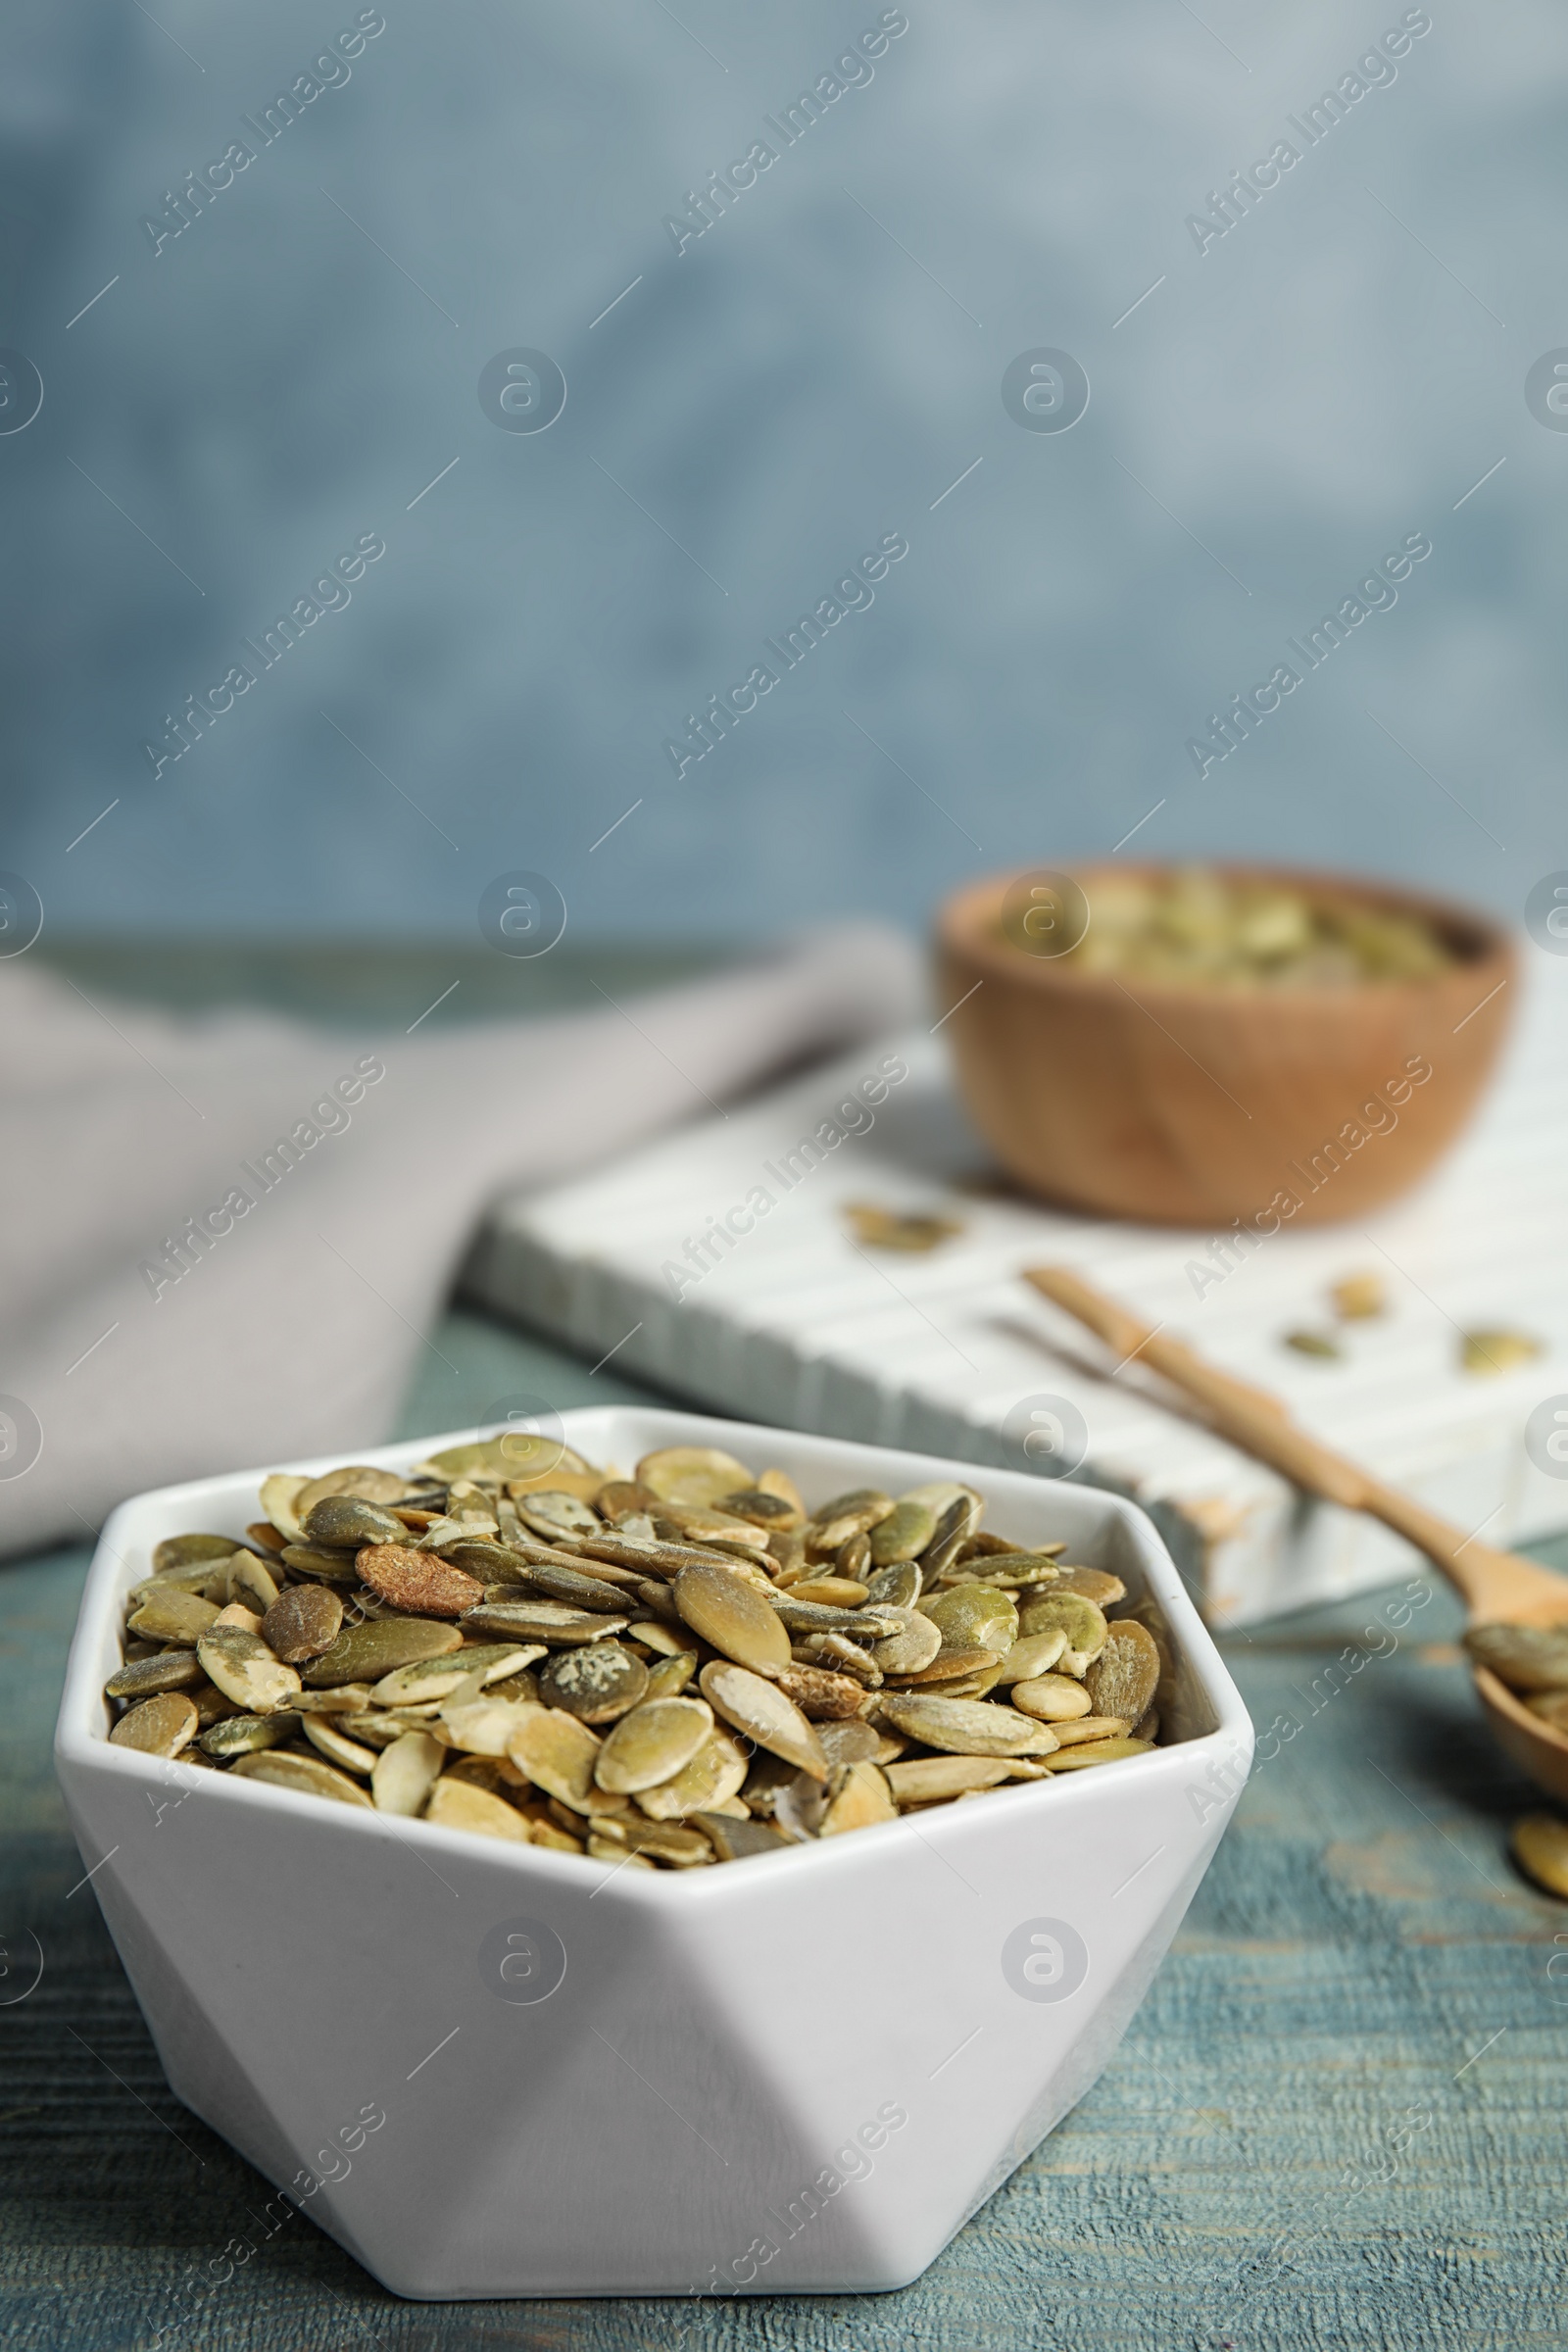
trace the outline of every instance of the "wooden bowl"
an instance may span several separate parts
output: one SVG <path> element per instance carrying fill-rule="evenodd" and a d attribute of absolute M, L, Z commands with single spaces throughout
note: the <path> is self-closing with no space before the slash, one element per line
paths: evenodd
<path fill-rule="evenodd" d="M 938 914 L 939 981 L 960 1092 L 977 1126 L 1008 1172 L 1027 1190 L 1071 1208 L 1152 1223 L 1208 1226 L 1246 1220 L 1256 1232 L 1361 1216 L 1414 1185 L 1460 1131 L 1492 1068 L 1510 1018 L 1517 959 L 1509 933 L 1463 906 L 1371 882 L 1297 869 L 1224 866 L 1221 875 L 1424 917 L 1454 952 L 1456 961 L 1432 979 L 1238 990 L 1074 969 L 1074 959 L 1029 954 L 1003 933 L 1002 905 L 1020 875 L 992 876 L 956 892 Z M 1161 868 L 1116 864 L 1070 869 L 1091 909 L 1101 875 L 1155 877 Z"/>

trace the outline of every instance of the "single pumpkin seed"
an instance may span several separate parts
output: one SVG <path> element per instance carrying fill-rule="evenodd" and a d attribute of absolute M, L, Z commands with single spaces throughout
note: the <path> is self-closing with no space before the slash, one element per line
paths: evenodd
<path fill-rule="evenodd" d="M 193 1568 L 204 1562 L 216 1563 L 228 1559 L 235 1547 L 233 1538 L 208 1533 L 194 1533 L 163 1539 L 152 1552 L 151 1567 L 155 1577 L 173 1571 Z"/>
<path fill-rule="evenodd" d="M 587 1812 L 601 1741 L 589 1727 L 563 1711 L 540 1707 L 530 1712 L 509 1740 L 508 1756 L 538 1787 L 579 1814 Z"/>
<path fill-rule="evenodd" d="M 869 1531 L 894 1512 L 896 1505 L 893 1497 L 878 1490 L 866 1488 L 852 1491 L 836 1497 L 817 1512 L 805 1529 L 808 1550 L 818 1553 L 835 1552 L 854 1535 Z"/>
<path fill-rule="evenodd" d="M 553 1563 L 536 1562 L 529 1569 L 530 1582 L 541 1593 L 576 1609 L 602 1613 L 624 1612 L 627 1594 L 624 1586 Z"/>
<path fill-rule="evenodd" d="M 307 1740 L 332 1763 L 362 1778 L 369 1778 L 377 1761 L 376 1750 L 346 1736 L 330 1716 L 313 1712 L 299 1719 Z"/>
<path fill-rule="evenodd" d="M 1134 1727 L 1122 1719 L 1088 1715 L 1071 1720 L 1058 1719 L 1052 1724 L 1060 1746 L 1089 1742 L 1099 1742 L 1109 1739 L 1124 1737 L 1134 1733 Z M 1141 1731 L 1135 1735 L 1141 1740 L 1146 1737 Z"/>
<path fill-rule="evenodd" d="M 867 1589 L 867 1603 L 874 1607 L 889 1607 L 903 1612 L 914 1608 L 920 1596 L 923 1579 L 918 1564 L 912 1561 L 895 1563 L 880 1569 L 871 1577 Z"/>
<path fill-rule="evenodd" d="M 1152 1751 L 1150 1743 L 1127 1736 L 1117 1736 L 1078 1744 L 1064 1744 L 1050 1759 L 1050 1769 L 1054 1773 L 1120 1760 Z"/>
<path fill-rule="evenodd" d="M 241 1549 L 232 1554 L 227 1571 L 227 1597 L 229 1601 L 241 1603 L 263 1617 L 278 1598 L 279 1587 L 262 1562 L 251 1552 Z"/>
<path fill-rule="evenodd" d="M 649 1696 L 649 1671 L 640 1657 L 613 1640 L 558 1652 L 539 1677 L 539 1696 L 546 1705 L 560 1707 L 588 1724 L 612 1723 Z"/>
<path fill-rule="evenodd" d="M 292 1667 L 277 1659 L 258 1633 L 233 1625 L 221 1627 L 215 1625 L 198 1640 L 198 1657 L 210 1681 L 245 1711 L 265 1715 L 280 1711 L 301 1689 L 300 1677 Z"/>
<path fill-rule="evenodd" d="M 949 1589 L 927 1602 L 923 1614 L 940 1629 L 944 1648 L 957 1651 L 982 1647 L 1004 1656 L 1018 1637 L 1019 1624 L 1017 1607 L 1009 1594 L 992 1586 L 969 1583 Z"/>
<path fill-rule="evenodd" d="M 1059 1661 L 1062 1671 L 1081 1676 L 1103 1646 L 1109 1630 L 1102 1610 L 1080 1594 L 1054 1590 L 1026 1600 L 1019 1614 L 1019 1630 L 1023 1636 L 1062 1630 L 1068 1641 Z"/>
<path fill-rule="evenodd" d="M 447 1752 L 436 1740 L 421 1731 L 405 1732 L 384 1746 L 375 1758 L 370 1778 L 372 1801 L 375 1809 L 403 1817 L 416 1817 L 425 1802 L 441 1771 Z"/>
<path fill-rule="evenodd" d="M 912 1496 L 905 1496 L 896 1502 L 892 1511 L 870 1529 L 868 1539 L 870 1558 L 877 1567 L 884 1568 L 898 1564 L 913 1563 L 928 1546 L 935 1533 L 936 1514 L 928 1502 Z M 915 1592 L 906 1596 L 911 1599 L 918 1594 L 917 1582 Z M 893 1599 L 896 1595 L 889 1593 L 884 1596 Z"/>
<path fill-rule="evenodd" d="M 701 1565 L 682 1569 L 673 1582 L 673 1598 L 682 1619 L 691 1629 L 726 1657 L 743 1666 L 766 1670 L 790 1663 L 790 1637 L 773 1603 L 726 1567 Z"/>
<path fill-rule="evenodd" d="M 197 1731 L 198 1719 L 195 1706 L 184 1692 L 165 1691 L 139 1701 L 118 1720 L 109 1736 L 111 1743 L 163 1757 L 173 1758 L 186 1746 Z"/>
<path fill-rule="evenodd" d="M 897 1803 L 913 1805 L 946 1801 L 967 1790 L 989 1788 L 1008 1779 L 1011 1763 L 1002 1758 L 959 1755 L 949 1755 L 889 1764 L 882 1769 Z"/>
<path fill-rule="evenodd" d="M 1089 1716 L 1092 1711 L 1091 1695 L 1082 1683 L 1070 1677 L 1048 1672 L 1013 1685 L 1008 1691 L 1009 1702 L 1016 1710 L 1039 1720 L 1054 1723 Z"/>
<path fill-rule="evenodd" d="M 657 1656 L 647 1670 L 647 1680 L 642 1695 L 648 1699 L 669 1697 L 681 1694 L 697 1671 L 700 1654 L 694 1649 Z"/>
<path fill-rule="evenodd" d="M 752 1483 L 747 1467 L 720 1449 L 697 1446 L 676 1446 L 659 1449 L 645 1456 L 636 1466 L 636 1480 L 662 1501 L 697 1505 L 717 1504 L 723 1495 Z"/>
<path fill-rule="evenodd" d="M 299 1544 L 302 1540 L 300 1524 L 294 1509 L 295 1500 L 310 1482 L 302 1476 L 278 1473 L 268 1477 L 261 1483 L 260 1494 L 261 1506 L 268 1522 L 276 1528 L 288 1544 Z"/>
<path fill-rule="evenodd" d="M 337 1592 L 324 1585 L 305 1584 L 287 1587 L 270 1605 L 263 1619 L 262 1637 L 279 1659 L 293 1666 L 321 1655 L 331 1647 L 342 1628 L 343 1602 Z"/>
<path fill-rule="evenodd" d="M 624 1630 L 628 1619 L 583 1611 L 559 1602 L 522 1600 L 483 1603 L 466 1611 L 463 1621 L 466 1631 L 558 1644 L 595 1642 Z"/>
<path fill-rule="evenodd" d="M 791 1664 L 767 1678 L 815 1724 L 858 1718 L 865 1706 L 865 1687 L 853 1677 L 813 1665 Z"/>
<path fill-rule="evenodd" d="M 488 1689 L 547 1653 L 541 1644 L 498 1643 L 468 1644 L 389 1672 L 375 1684 L 371 1695 L 379 1706 L 393 1708 L 427 1700 L 440 1702 L 451 1695 L 468 1675 L 481 1674 L 481 1688 Z"/>
<path fill-rule="evenodd" d="M 819 1745 L 831 1769 L 857 1762 L 878 1760 L 882 1739 L 872 1726 L 859 1717 L 826 1722 L 817 1721 L 814 1727 Z"/>
<path fill-rule="evenodd" d="M 347 1550 L 334 1551 L 292 1542 L 285 1546 L 281 1556 L 283 1563 L 294 1575 L 335 1586 L 356 1587 L 361 1581 L 355 1554 Z"/>
<path fill-rule="evenodd" d="M 739 1732 L 819 1782 L 827 1777 L 828 1765 L 813 1726 L 788 1696 L 772 1683 L 739 1665 L 714 1660 L 701 1670 L 700 1687 L 715 1710 Z"/>
<path fill-rule="evenodd" d="M 438 1826 L 515 1842 L 530 1842 L 530 1828 L 514 1807 L 498 1794 L 444 1774 L 432 1787 L 425 1801 L 423 1819 Z"/>
<path fill-rule="evenodd" d="M 710 1811 L 693 1816 L 693 1821 L 708 1838 L 719 1862 L 730 1862 L 787 1850 L 787 1841 L 763 1823 L 749 1818 L 745 1820 Z"/>
<path fill-rule="evenodd" d="M 369 1544 L 356 1555 L 356 1564 L 368 1587 L 396 1607 L 413 1615 L 456 1619 L 482 1600 L 483 1583 L 434 1555 L 397 1544 Z"/>
<path fill-rule="evenodd" d="M 171 1590 L 165 1592 L 147 1592 L 127 1623 L 128 1630 L 144 1638 L 194 1648 L 203 1631 L 215 1621 L 220 1609 L 212 1602 L 194 1593 Z"/>
<path fill-rule="evenodd" d="M 315 1688 L 353 1683 L 375 1683 L 394 1669 L 461 1649 L 463 1637 L 456 1626 L 430 1619 L 389 1616 L 344 1630 L 331 1646 L 304 1668 L 304 1681 Z"/>
<path fill-rule="evenodd" d="M 790 1598 L 796 1602 L 813 1602 L 832 1607 L 854 1609 L 867 1597 L 867 1587 L 859 1582 L 841 1575 L 811 1574 L 790 1587 Z"/>
<path fill-rule="evenodd" d="M 241 1754 L 229 1767 L 231 1773 L 304 1794 L 328 1797 L 369 1809 L 370 1799 L 352 1778 L 318 1758 L 284 1749 Z"/>
<path fill-rule="evenodd" d="M 1509 1842 L 1517 1864 L 1533 1882 L 1557 1897 L 1568 1899 L 1568 1824 L 1554 1816 L 1540 1811 L 1521 1818 L 1514 1826 Z"/>
<path fill-rule="evenodd" d="M 1130 1617 L 1110 1624 L 1105 1644 L 1085 1673 L 1085 1688 L 1096 1714 L 1121 1717 L 1136 1724 L 1152 1704 L 1160 1678 L 1161 1662 L 1157 1645 L 1145 1626 Z"/>
<path fill-rule="evenodd" d="M 1051 1753 L 1056 1742 L 1047 1727 L 1008 1707 L 987 1702 L 914 1693 L 884 1694 L 880 1702 L 881 1713 L 901 1732 L 944 1752 L 965 1755 L 1004 1756 Z"/>
<path fill-rule="evenodd" d="M 1018 1684 L 1048 1673 L 1056 1664 L 1067 1645 L 1066 1629 L 1058 1627 L 1053 1631 L 1020 1638 L 1004 1654 L 998 1681 L 1004 1685 Z"/>
<path fill-rule="evenodd" d="M 409 1491 L 409 1482 L 401 1474 L 374 1466 L 351 1465 L 322 1475 L 304 1484 L 292 1498 L 294 1512 L 302 1528 L 315 1506 L 324 1499 L 341 1497 L 354 1498 L 375 1505 L 384 1505 L 402 1500 Z"/>
<path fill-rule="evenodd" d="M 566 1491 L 546 1489 L 530 1493 L 514 1506 L 523 1523 L 541 1537 L 552 1538 L 558 1534 L 597 1534 L 604 1524 L 597 1511 L 588 1503 Z"/>
<path fill-rule="evenodd" d="M 218 1721 L 199 1735 L 198 1745 L 206 1754 L 220 1761 L 245 1753 L 256 1752 L 281 1744 L 294 1737 L 299 1727 L 299 1719 L 291 1713 L 263 1716 L 247 1713 L 235 1713 Z"/>
<path fill-rule="evenodd" d="M 1107 1571 L 1081 1566 L 1061 1568 L 1054 1590 L 1060 1593 L 1075 1593 L 1091 1601 L 1102 1611 L 1126 1598 L 1126 1588 L 1122 1579 Z"/>
<path fill-rule="evenodd" d="M 636 1806 L 653 1821 L 674 1821 L 733 1799 L 746 1781 L 750 1757 L 725 1731 L 715 1726 L 688 1761 L 667 1780 L 635 1795 Z"/>
<path fill-rule="evenodd" d="M 409 1532 L 402 1522 L 374 1504 L 352 1494 L 339 1494 L 322 1496 L 301 1515 L 302 1532 L 307 1544 L 326 1547 L 360 1549 L 367 1545 L 405 1544 Z"/>
<path fill-rule="evenodd" d="M 696 1753 L 712 1730 L 712 1711 L 704 1701 L 681 1697 L 645 1703 L 617 1721 L 604 1740 L 594 1769 L 598 1788 L 612 1794 L 635 1794 L 671 1779 Z"/>
<path fill-rule="evenodd" d="M 872 1761 L 858 1761 L 833 1769 L 828 1784 L 829 1802 L 816 1834 L 822 1838 L 897 1819 L 897 1807 L 881 1769 Z"/>
<path fill-rule="evenodd" d="M 200 1664 L 193 1650 L 178 1648 L 159 1652 L 122 1666 L 104 1685 L 104 1695 L 111 1699 L 134 1700 L 196 1684 L 203 1679 Z"/>
<path fill-rule="evenodd" d="M 738 1490 L 719 1498 L 719 1507 L 731 1515 L 749 1520 L 770 1534 L 789 1532 L 804 1525 L 805 1515 L 802 1504 L 758 1487 Z"/>

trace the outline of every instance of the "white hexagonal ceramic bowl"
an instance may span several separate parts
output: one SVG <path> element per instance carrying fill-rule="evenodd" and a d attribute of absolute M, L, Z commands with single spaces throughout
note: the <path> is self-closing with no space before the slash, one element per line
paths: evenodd
<path fill-rule="evenodd" d="M 147 1493 L 118 1509 L 106 1526 L 85 1591 L 57 1731 L 58 1775 L 91 1882 L 176 2094 L 391 2289 L 417 2298 L 881 2290 L 911 2280 L 1094 2082 L 1128 2024 L 1205 1870 L 1251 1759 L 1251 1724 L 1151 1522 L 1128 1502 L 1085 1487 L 660 1409 L 567 1411 L 564 1433 L 589 1459 L 625 1468 L 659 1445 L 708 1443 L 791 1471 L 810 1503 L 866 1483 L 898 1491 L 938 1476 L 978 1480 L 989 1496 L 988 1525 L 1017 1540 L 1066 1539 L 1074 1560 L 1113 1569 L 1167 1639 L 1178 1665 L 1166 1747 L 1121 1764 L 1014 1788 L 776 1856 L 685 1873 L 611 1870 L 583 1859 L 337 1805 L 109 1745 L 102 1684 L 118 1663 L 122 1597 L 162 1536 L 199 1528 L 238 1533 L 257 1510 L 255 1471 Z M 402 1468 L 468 1432 L 360 1457 Z"/>

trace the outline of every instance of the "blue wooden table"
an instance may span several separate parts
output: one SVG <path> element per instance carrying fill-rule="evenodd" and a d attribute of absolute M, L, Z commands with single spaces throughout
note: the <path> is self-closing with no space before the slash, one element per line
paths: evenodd
<path fill-rule="evenodd" d="M 1521 1882 L 1505 1852 L 1509 1820 L 1536 1801 L 1483 1731 L 1454 1642 L 1456 1608 L 1428 1579 L 1229 1640 L 1224 1647 L 1259 1730 L 1259 1761 L 1221 1850 L 1131 2032 L 1094 2091 L 911 2288 L 882 2297 L 427 2306 L 398 2303 L 302 2217 L 264 2236 L 265 2182 L 172 2097 L 82 1873 L 51 1776 L 51 1730 L 87 1552 L 76 1549 L 0 1570 L 0 2345 L 180 2352 L 454 2352 L 512 2346 L 730 2352 L 730 2347 L 940 2347 L 942 2352 L 1249 2352 L 1281 2346 L 1512 2351 L 1566 2345 L 1564 2118 L 1568 2034 L 1568 1909 Z M 403 1416 L 408 1434 L 460 1425 L 509 1389 L 565 1405 L 647 1394 L 523 1336 L 454 1313 L 439 1343 Z"/>

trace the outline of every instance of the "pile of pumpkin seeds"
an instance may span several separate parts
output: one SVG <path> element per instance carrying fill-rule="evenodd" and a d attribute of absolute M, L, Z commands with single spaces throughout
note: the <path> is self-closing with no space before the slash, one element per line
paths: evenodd
<path fill-rule="evenodd" d="M 1030 1548 L 982 1530 L 983 1498 L 969 1486 L 937 1482 L 901 1495 L 857 1489 L 810 1510 L 785 1471 L 754 1472 L 723 1450 L 677 1446 L 647 1454 L 630 1478 L 596 1468 L 559 1442 L 514 1433 L 436 1453 L 407 1474 L 354 1464 L 316 1478 L 270 1475 L 242 1545 L 221 1533 L 171 1534 L 128 1597 L 124 1661 L 105 1686 L 116 1743 L 336 1801 L 637 1867 L 677 1869 L 734 1860 L 1147 1752 L 1157 1739 L 1161 1647 L 1138 1617 L 1107 1615 L 1127 1595 L 1115 1575 L 1064 1563 L 1059 1543 Z"/>

